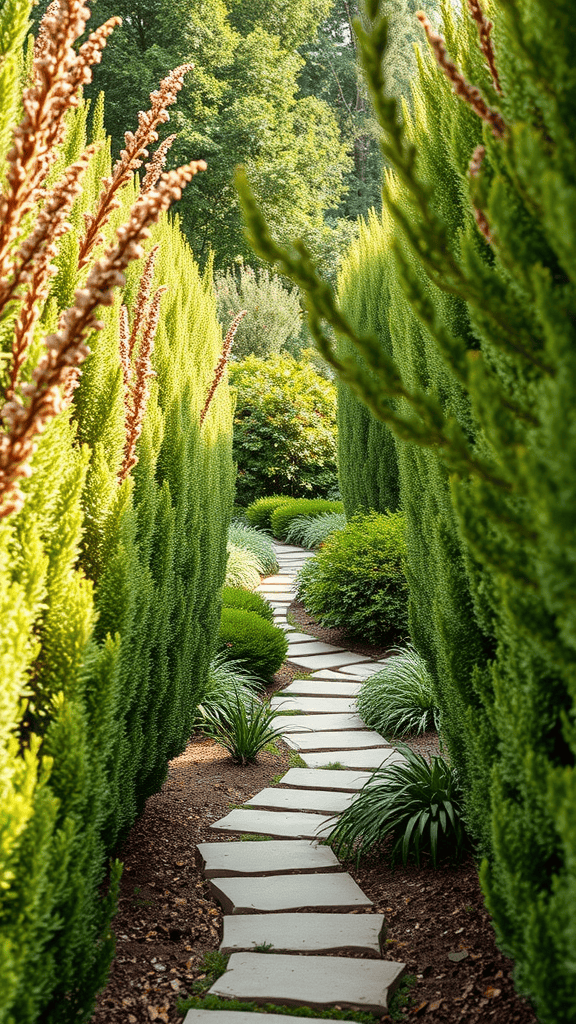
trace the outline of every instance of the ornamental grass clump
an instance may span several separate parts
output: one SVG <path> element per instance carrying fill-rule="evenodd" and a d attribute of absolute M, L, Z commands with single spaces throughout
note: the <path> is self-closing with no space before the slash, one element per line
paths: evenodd
<path fill-rule="evenodd" d="M 228 658 L 221 652 L 214 657 L 210 665 L 207 677 L 196 711 L 195 728 L 202 731 L 204 722 L 208 719 L 213 722 L 230 723 L 234 709 L 239 701 L 248 707 L 253 700 L 255 693 L 260 687 L 260 680 L 244 665 Z"/>
<path fill-rule="evenodd" d="M 429 763 L 422 755 L 403 745 L 399 748 L 405 759 L 402 763 L 385 764 L 375 772 L 354 801 L 339 817 L 327 840 L 337 855 L 344 859 L 355 858 L 357 863 L 365 856 L 388 854 L 393 865 L 399 859 L 404 866 L 412 859 L 419 865 L 423 855 L 428 856 L 435 868 L 444 858 L 456 863 L 461 860 L 467 848 L 467 839 L 462 818 L 462 796 L 455 771 L 442 757 L 433 757 Z"/>
<path fill-rule="evenodd" d="M 296 516 L 289 524 L 285 531 L 285 541 L 291 544 L 297 544 L 309 549 L 315 549 L 321 546 L 330 535 L 346 527 L 346 515 L 342 512 L 326 512 L 318 515 L 304 515 Z"/>
<path fill-rule="evenodd" d="M 201 728 L 204 734 L 208 736 L 228 750 L 234 760 L 242 766 L 255 761 L 259 752 L 268 744 L 281 736 L 282 729 L 273 725 L 277 713 L 268 705 L 255 698 L 246 703 L 239 694 L 232 698 L 226 712 L 227 719 L 208 712 L 203 718 Z"/>
<path fill-rule="evenodd" d="M 227 547 L 227 557 L 225 585 L 232 587 L 241 587 L 249 591 L 253 590 L 260 584 L 261 565 L 256 555 L 245 547 L 240 547 L 228 540 Z"/>
<path fill-rule="evenodd" d="M 278 570 L 278 563 L 271 540 L 268 536 L 259 530 L 233 520 L 229 527 L 228 536 L 229 541 L 238 547 L 246 549 L 254 554 L 260 565 L 260 572 L 264 575 L 271 575 Z"/>
<path fill-rule="evenodd" d="M 272 511 L 270 518 L 272 532 L 274 536 L 281 540 L 286 540 L 288 527 L 295 518 L 301 516 L 316 516 L 326 513 L 344 514 L 344 507 L 342 502 L 338 500 L 331 500 L 324 498 L 311 498 L 301 497 L 287 500 L 285 504 L 281 505 Z"/>
<path fill-rule="evenodd" d="M 382 669 L 367 679 L 363 684 L 357 698 L 358 710 L 366 725 L 384 735 L 393 737 L 422 733 L 430 729 L 439 729 L 440 713 L 436 703 L 433 681 L 425 663 L 411 645 L 405 649 L 393 648 Z"/>

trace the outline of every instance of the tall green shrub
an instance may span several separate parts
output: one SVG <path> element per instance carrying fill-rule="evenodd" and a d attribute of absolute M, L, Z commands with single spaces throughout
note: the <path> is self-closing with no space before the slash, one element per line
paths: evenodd
<path fill-rule="evenodd" d="M 88 1019 L 115 947 L 110 928 L 120 868 L 113 864 L 106 886 L 107 860 L 119 837 L 127 831 L 147 796 L 163 781 L 168 760 L 185 744 L 218 629 L 218 592 L 224 576 L 226 532 L 232 493 L 231 412 L 226 384 L 221 384 L 200 430 L 199 419 L 222 344 L 210 281 L 201 278 L 176 223 L 163 219 L 153 230 L 152 242 L 160 245 L 154 284 L 165 285 L 153 358 L 154 371 L 134 468 L 122 481 L 127 418 L 119 346 L 120 301 L 126 303 L 132 320 L 143 260 L 130 265 L 122 294 L 97 311 L 104 328 L 89 335 L 90 350 L 72 405 L 50 418 L 30 460 L 31 475 L 22 479 L 23 504 L 0 518 L 0 669 L 2 676 L 0 711 L 0 1019 L 3 1024 L 65 1024 Z M 48 295 L 38 299 L 40 314 L 20 376 L 28 383 L 49 335 L 87 274 L 78 268 L 79 243 L 85 232 L 84 213 L 92 212 L 110 166 L 99 106 L 94 113 L 92 135 L 97 145 L 52 259 L 57 269 Z M 0 88 L 7 101 L 2 108 L 1 155 L 5 162 L 19 108 L 22 47 L 30 9 L 20 1 L 0 8 Z M 68 111 L 66 135 L 45 184 L 51 185 L 85 149 L 88 108 Z M 102 228 L 106 247 L 127 218 L 137 193 L 129 175 L 110 222 Z M 0 345 L 10 368 L 18 304 L 4 311 Z M 60 28 L 66 18 L 78 25 L 78 12 L 63 1 L 53 15 Z M 20 221 L 19 245 L 37 223 L 37 207 Z M 16 386 L 16 400 L 25 406 L 28 394 Z M 9 435 L 5 420 L 1 431 L 2 451 Z"/>
<path fill-rule="evenodd" d="M 410 552 L 413 638 L 434 669 L 451 752 L 462 773 L 468 816 L 483 854 L 482 880 L 501 945 L 516 959 L 518 986 L 534 999 L 540 1020 L 559 1024 L 576 1016 L 576 973 L 572 951 L 576 927 L 575 733 L 574 525 L 576 444 L 573 414 L 575 383 L 575 138 L 574 71 L 568 59 L 576 43 L 572 5 L 562 0 L 551 9 L 541 0 L 525 6 L 512 0 L 489 8 L 494 18 L 493 51 L 485 18 L 480 52 L 472 19 L 445 6 L 443 30 L 452 64 L 446 62 L 442 41 L 430 34 L 436 53 L 465 102 L 458 98 L 430 55 L 422 61 L 412 120 L 403 121 L 382 77 L 388 29 L 377 0 L 369 0 L 370 31 L 358 33 L 365 67 L 384 137 L 383 152 L 394 169 L 386 185 L 391 327 L 396 363 L 387 359 L 375 337 L 359 337 L 342 315 L 306 260 L 279 251 L 267 236 L 247 195 L 247 207 L 259 248 L 307 286 L 313 327 L 321 349 L 382 419 L 391 424 L 410 454 L 401 467 L 401 487 L 412 549 L 422 552 L 420 573 Z M 338 361 L 319 323 L 323 315 L 356 346 L 379 383 L 356 363 Z M 384 404 L 390 398 L 400 399 L 396 413 Z M 494 52 L 497 78 L 489 72 Z M 416 444 L 430 453 L 421 459 Z"/>
<path fill-rule="evenodd" d="M 246 310 L 246 315 L 239 325 L 234 339 L 233 358 L 240 361 L 251 354 L 263 358 L 278 353 L 283 349 L 291 350 L 296 347 L 302 331 L 302 313 L 298 291 L 294 288 L 287 288 L 278 276 L 263 268 L 256 271 L 251 267 L 241 264 L 238 268 L 215 277 L 215 287 L 219 319 L 225 332 L 232 321 L 242 310 Z"/>
<path fill-rule="evenodd" d="M 339 380 L 337 384 L 338 470 L 340 488 L 347 516 L 372 509 L 380 512 L 397 511 L 399 499 L 399 483 L 395 440 L 389 426 L 374 418 L 350 386 Z M 366 221 L 361 221 L 357 237 L 342 262 L 337 285 L 338 298 L 342 311 L 358 333 L 371 332 L 377 335 L 384 351 L 391 356 L 392 341 L 388 317 L 389 296 L 388 281 L 388 257 L 382 246 L 380 221 L 371 210 Z M 338 341 L 339 356 L 351 358 L 362 358 L 349 340 L 341 337 Z"/>

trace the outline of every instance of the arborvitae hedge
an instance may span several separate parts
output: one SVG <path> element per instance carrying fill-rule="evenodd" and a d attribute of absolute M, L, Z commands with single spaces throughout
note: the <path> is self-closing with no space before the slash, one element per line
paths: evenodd
<path fill-rule="evenodd" d="M 399 435 L 401 501 L 407 515 L 414 640 L 434 670 L 451 754 L 463 774 L 469 821 L 483 857 L 482 880 L 501 946 L 516 960 L 518 988 L 533 998 L 540 1021 L 559 1024 L 576 1018 L 576 970 L 573 952 L 576 929 L 576 754 L 575 593 L 576 431 L 574 427 L 576 380 L 575 180 L 576 136 L 575 72 L 576 26 L 571 2 L 490 3 L 497 79 L 493 81 L 467 9 L 460 16 L 446 3 L 443 29 L 448 53 L 463 76 L 448 63 L 446 69 L 470 103 L 457 97 L 430 53 L 421 62 L 412 119 L 405 123 L 385 90 L 386 24 L 377 0 L 369 0 L 370 31 L 359 30 L 360 48 L 384 136 L 383 151 L 393 170 L 385 187 L 390 299 L 389 320 L 396 362 L 390 362 L 376 337 L 357 337 L 306 259 L 280 251 L 268 236 L 247 192 L 246 205 L 257 247 L 308 288 L 312 327 L 322 350 L 336 366 L 338 361 L 319 320 L 323 316 L 358 348 L 373 375 L 364 374 L 358 362 L 338 362 L 339 373 Z M 444 61 L 442 42 L 432 37 L 438 56 Z M 396 412 L 384 403 L 398 399 Z"/>
<path fill-rule="evenodd" d="M 104 891 L 108 857 L 119 837 L 126 833 L 147 796 L 161 785 L 168 762 L 185 744 L 216 639 L 233 482 L 230 403 L 226 383 L 221 384 L 201 429 L 198 420 L 222 345 L 210 281 L 202 279 L 176 223 L 163 218 L 150 241 L 160 245 L 154 283 L 166 284 L 153 358 L 155 372 L 134 470 L 122 484 L 118 477 L 125 441 L 124 408 L 119 351 L 119 298 L 100 314 L 105 328 L 90 338 L 91 351 L 71 408 L 60 413 L 39 438 L 22 509 L 0 520 L 0 932 L 0 1024 L 76 1024 L 90 1016 L 96 990 L 103 984 L 114 945 L 110 928 L 120 867 L 114 866 Z M 93 133 L 99 143 L 55 259 L 58 266 L 23 376 L 29 380 L 45 335 L 56 327 L 59 311 L 69 305 L 78 282 L 77 255 L 85 210 L 92 209 L 110 165 L 97 111 Z M 6 54 L 0 69 L 0 85 L 11 119 L 0 133 L 3 159 L 18 106 L 7 102 L 16 90 L 29 6 L 21 2 L 0 10 L 0 43 Z M 87 109 L 83 107 L 69 118 L 68 133 L 59 164 L 61 170 L 84 149 Z M 120 207 L 105 230 L 107 240 L 126 218 L 135 193 L 130 185 L 119 194 Z M 131 265 L 123 298 L 132 311 L 143 261 Z M 2 324 L 1 348 L 10 352 L 13 320 Z"/>
<path fill-rule="evenodd" d="M 394 511 L 398 508 L 399 484 L 395 441 L 389 427 L 373 417 L 361 400 L 347 384 L 338 379 L 337 415 L 338 435 L 338 478 L 346 515 L 350 517 L 357 512 L 373 509 L 381 512 Z M 366 222 L 360 221 L 358 237 L 342 261 L 337 288 L 340 306 L 357 332 L 372 331 L 377 334 L 385 352 L 392 354 L 392 342 L 388 320 L 388 291 L 387 278 L 388 260 L 382 250 L 378 219 L 372 210 Z M 361 359 L 348 339 L 338 338 L 339 356 Z"/>

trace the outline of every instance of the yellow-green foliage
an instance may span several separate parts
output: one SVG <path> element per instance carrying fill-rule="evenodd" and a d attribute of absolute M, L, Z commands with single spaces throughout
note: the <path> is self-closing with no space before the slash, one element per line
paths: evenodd
<path fill-rule="evenodd" d="M 222 345 L 210 280 L 201 277 L 175 220 L 162 219 L 149 242 L 160 244 L 154 284 L 166 284 L 153 359 L 155 371 L 134 470 L 122 484 L 118 482 L 125 438 L 118 327 L 119 299 L 101 314 L 105 329 L 89 338 L 91 350 L 71 409 L 60 414 L 40 438 L 21 511 L 0 520 L 0 999 L 0 1024 L 64 1024 L 88 1019 L 114 950 L 110 927 L 120 867 L 113 866 L 105 898 L 101 893 L 110 851 L 129 828 L 147 796 L 161 785 L 169 759 L 185 746 L 216 638 L 219 618 L 218 592 L 224 578 L 227 530 L 232 498 L 231 409 L 227 385 L 221 383 L 201 430 L 198 420 Z M 102 143 L 90 166 L 56 260 L 59 268 L 24 375 L 28 379 L 43 336 L 70 302 L 78 280 L 76 260 L 84 210 L 92 208 L 109 162 L 96 110 L 94 133 Z M 22 33 L 11 3 L 0 10 L 0 49 L 9 56 L 0 67 L 0 91 L 10 62 L 18 64 Z M 85 147 L 86 107 L 71 117 L 60 168 Z M 131 308 L 144 262 L 131 265 L 123 298 Z M 129 185 L 105 235 L 126 219 L 135 192 Z M 9 323 L 0 332 L 1 349 L 10 350 Z M 10 139 L 1 130 L 4 155 Z"/>

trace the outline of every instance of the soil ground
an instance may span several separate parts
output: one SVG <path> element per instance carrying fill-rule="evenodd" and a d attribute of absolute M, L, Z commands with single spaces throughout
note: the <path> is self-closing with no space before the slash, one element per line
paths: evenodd
<path fill-rule="evenodd" d="M 205 953 L 219 948 L 222 914 L 194 859 L 195 844 L 232 838 L 212 832 L 209 824 L 252 796 L 289 768 L 290 753 L 281 741 L 277 753 L 263 752 L 254 766 L 236 767 L 224 749 L 199 735 L 193 735 L 185 752 L 170 764 L 166 782 L 159 793 L 152 796 L 118 854 L 124 863 L 119 912 L 112 925 L 117 937 L 117 949 L 106 988 L 100 995 L 92 1024 L 147 1024 L 151 1021 L 182 1024 L 177 1002 L 203 974 L 201 964 Z M 387 920 L 387 958 L 404 961 L 415 982 L 401 1017 L 423 1019 L 429 1024 L 538 1024 L 530 1006 L 515 993 L 512 977 L 513 964 L 498 950 L 480 889 L 475 864 L 471 858 L 458 867 L 396 867 L 393 871 L 384 859 L 349 870 Z M 437 735 L 427 734 L 409 745 L 426 753 L 437 752 Z M 287 664 L 275 678 L 274 690 L 302 673 Z M 338 631 L 317 629 L 314 634 L 335 643 Z M 312 633 L 311 625 L 293 605 L 294 620 Z M 380 650 L 361 645 L 360 652 L 382 657 Z"/>

